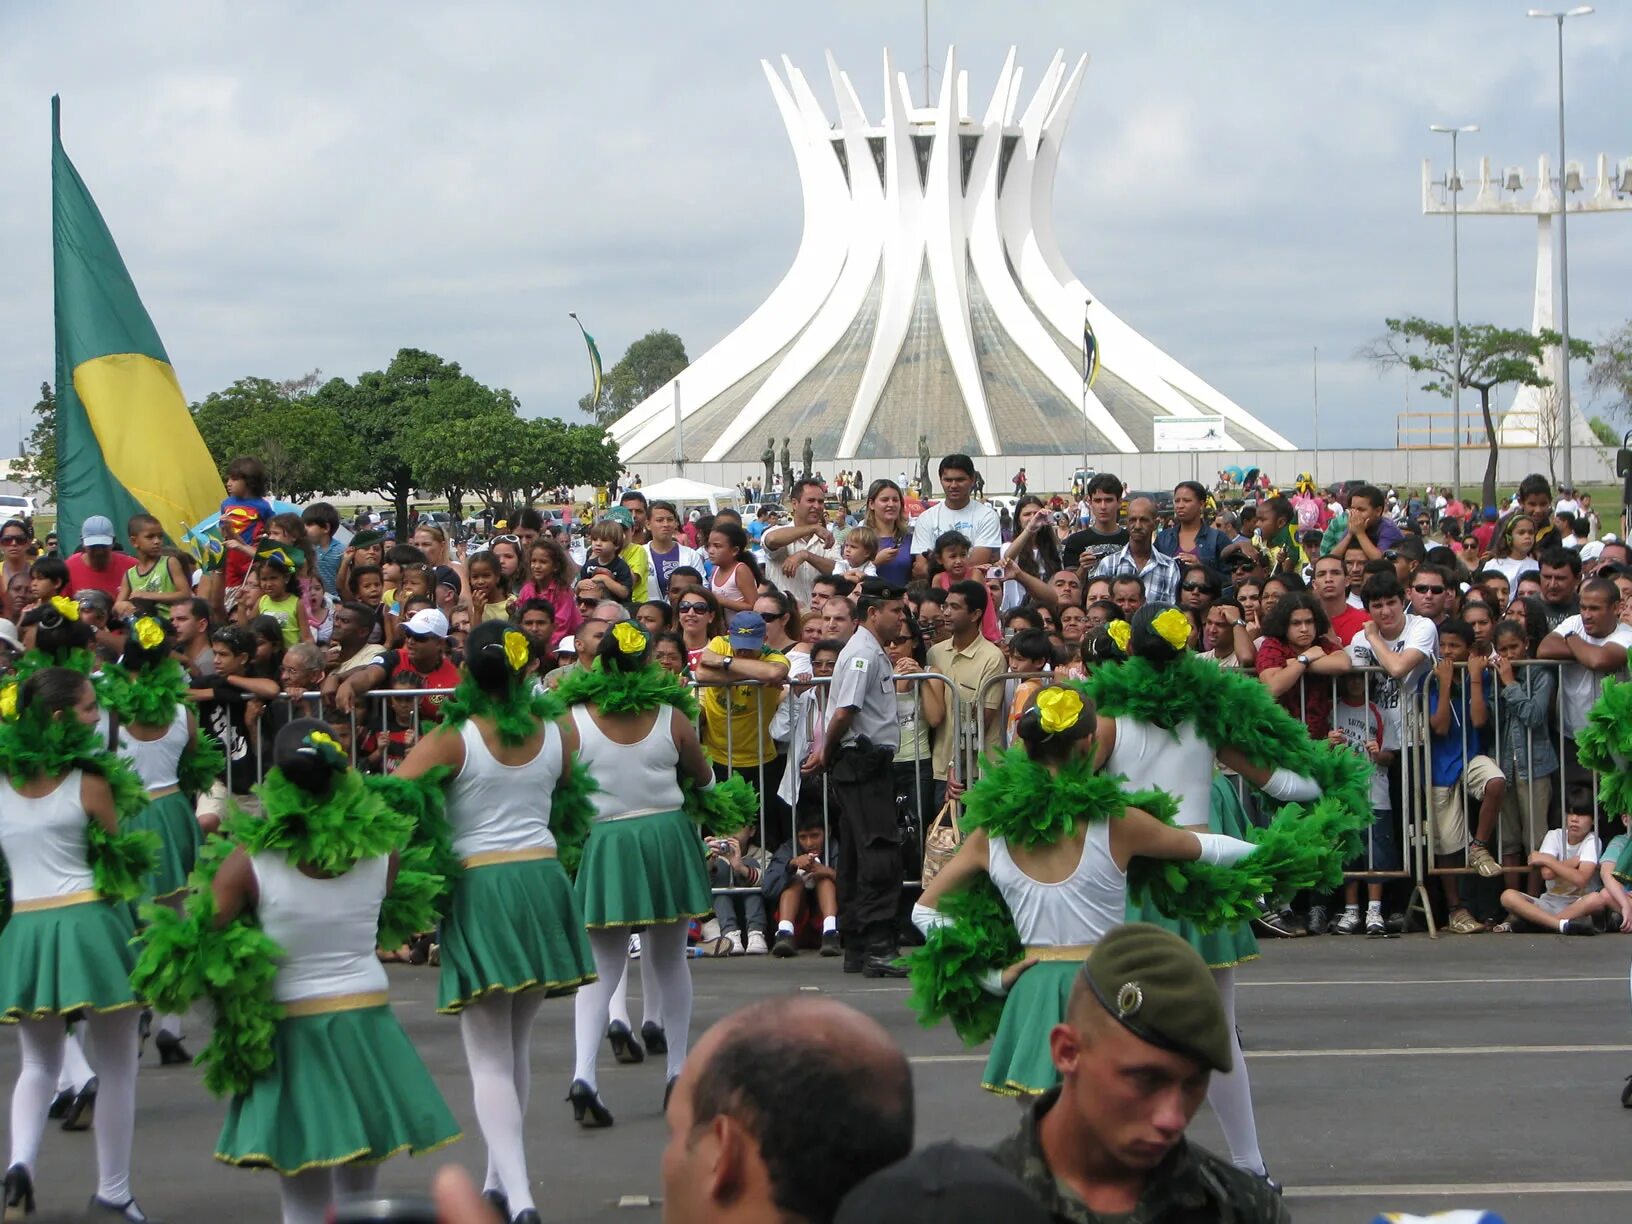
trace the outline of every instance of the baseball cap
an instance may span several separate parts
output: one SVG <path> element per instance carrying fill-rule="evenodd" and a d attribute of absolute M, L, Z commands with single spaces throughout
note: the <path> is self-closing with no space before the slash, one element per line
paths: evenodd
<path fill-rule="evenodd" d="M 633 527 L 634 521 L 632 513 L 627 507 L 617 506 L 606 511 L 602 517 L 603 521 L 613 521 L 618 523 L 626 529 Z"/>
<path fill-rule="evenodd" d="M 107 517 L 100 515 L 92 515 L 83 520 L 81 541 L 84 547 L 112 547 L 115 542 L 113 522 Z"/>
<path fill-rule="evenodd" d="M 834 1224 L 867 1224 L 884 1219 L 896 1224 L 983 1224 L 998 1219 L 1008 1224 L 1046 1224 L 1053 1217 L 1021 1182 L 981 1149 L 944 1141 L 921 1150 L 862 1179 L 843 1199 L 834 1217 Z"/>
<path fill-rule="evenodd" d="M 766 627 L 764 619 L 760 614 L 750 611 L 742 611 L 734 614 L 730 619 L 728 625 L 729 640 L 733 649 L 754 650 L 764 649 L 766 637 Z"/>
<path fill-rule="evenodd" d="M 556 646 L 556 655 L 575 655 L 577 651 L 575 639 L 574 635 L 565 635 Z"/>
<path fill-rule="evenodd" d="M 458 595 L 462 590 L 462 582 L 456 570 L 448 566 L 434 566 L 432 570 L 436 585 L 449 587 Z"/>
<path fill-rule="evenodd" d="M 1166 930 L 1147 923 L 1130 923 L 1116 928 L 1098 942 L 1082 969 L 1082 975 L 1099 1004 L 1128 1031 L 1152 1045 L 1191 1057 L 1209 1068 L 1226 1074 L 1233 1066 L 1232 1030 L 1210 969 L 1188 942 Z"/>
<path fill-rule="evenodd" d="M 24 653 L 24 647 L 14 623 L 10 619 L 0 618 L 0 642 L 8 646 L 19 654 Z"/>
<path fill-rule="evenodd" d="M 446 638 L 449 630 L 448 620 L 440 610 L 426 608 L 414 613 L 403 626 L 403 631 L 409 635 L 422 638 L 431 637 Z"/>

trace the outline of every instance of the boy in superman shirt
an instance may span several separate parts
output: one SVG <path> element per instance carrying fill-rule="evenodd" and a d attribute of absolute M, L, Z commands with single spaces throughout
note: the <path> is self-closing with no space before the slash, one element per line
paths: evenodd
<path fill-rule="evenodd" d="M 264 467 L 257 458 L 239 455 L 229 463 L 224 480 L 228 496 L 221 503 L 218 529 L 223 543 L 225 556 L 224 577 L 226 607 L 230 610 L 236 602 L 236 593 L 254 561 L 259 540 L 273 512 L 270 502 L 266 499 L 267 479 Z"/>

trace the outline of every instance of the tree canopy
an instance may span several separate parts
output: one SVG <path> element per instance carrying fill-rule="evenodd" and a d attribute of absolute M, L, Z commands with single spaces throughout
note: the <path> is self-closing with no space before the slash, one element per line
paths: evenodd
<path fill-rule="evenodd" d="M 684 370 L 689 363 L 683 342 L 677 334 L 661 329 L 651 331 L 630 345 L 623 357 L 604 374 L 600 403 L 592 403 L 589 395 L 580 398 L 579 407 L 598 425 L 608 425 L 647 398 Z"/>
<path fill-rule="evenodd" d="M 332 403 L 313 394 L 320 375 L 317 370 L 301 378 L 278 383 L 262 377 L 241 378 L 223 391 L 214 392 L 192 407 L 193 418 L 211 454 L 223 468 L 236 455 L 258 456 L 267 470 L 269 491 L 290 501 L 301 501 L 345 490 L 358 459 L 350 437 Z"/>
<path fill-rule="evenodd" d="M 1597 392 L 1607 398 L 1606 409 L 1612 418 L 1632 419 L 1632 321 L 1628 321 L 1613 332 L 1597 347 L 1588 383 Z"/>
<path fill-rule="evenodd" d="M 31 493 L 44 497 L 54 505 L 56 498 L 57 467 L 56 452 L 56 402 L 51 382 L 41 382 L 40 399 L 31 410 L 35 419 L 24 445 L 24 453 L 14 469 L 14 475 Z"/>

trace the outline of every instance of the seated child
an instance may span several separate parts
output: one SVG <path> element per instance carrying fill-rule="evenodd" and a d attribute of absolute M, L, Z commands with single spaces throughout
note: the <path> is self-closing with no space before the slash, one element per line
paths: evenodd
<path fill-rule="evenodd" d="M 1574 785 L 1567 794 L 1564 829 L 1550 829 L 1544 837 L 1541 850 L 1529 855 L 1529 866 L 1539 869 L 1545 882 L 1544 891 L 1536 898 L 1510 888 L 1501 893 L 1501 903 L 1511 917 L 1496 930 L 1520 930 L 1524 924 L 1569 935 L 1594 935 L 1598 933 L 1591 916 L 1610 907 L 1610 895 L 1603 891 L 1589 891 L 1598 872 L 1600 849 L 1595 831 L 1597 812 L 1589 785 Z"/>
<path fill-rule="evenodd" d="M 801 813 L 794 840 L 780 846 L 765 873 L 763 890 L 767 899 L 777 902 L 778 928 L 772 951 L 776 957 L 795 957 L 801 945 L 808 949 L 819 947 L 822 956 L 838 956 L 841 950 L 837 919 L 838 909 L 836 873 L 832 864 L 837 861 L 836 845 L 829 847 L 820 815 Z"/>

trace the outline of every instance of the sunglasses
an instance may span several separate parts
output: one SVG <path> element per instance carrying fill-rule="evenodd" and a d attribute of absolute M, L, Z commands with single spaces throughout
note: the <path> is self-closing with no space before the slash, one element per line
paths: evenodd
<path fill-rule="evenodd" d="M 6 544 L 25 545 L 29 542 L 27 536 L 12 535 L 7 536 L 0 536 L 0 544 Z"/>
<path fill-rule="evenodd" d="M 593 605 L 599 602 L 597 598 L 592 596 L 579 596 L 575 598 L 576 605 Z"/>
<path fill-rule="evenodd" d="M 1412 590 L 1417 593 L 1430 594 L 1444 594 L 1447 588 L 1443 586 L 1433 585 L 1425 585 L 1417 584 L 1412 586 Z"/>
<path fill-rule="evenodd" d="M 1201 584 L 1187 583 L 1181 585 L 1181 590 L 1188 592 L 1210 592 L 1213 588 L 1206 584 Z"/>
<path fill-rule="evenodd" d="M 783 618 L 787 614 L 782 612 L 766 612 L 760 614 L 761 618 L 767 622 Z"/>
<path fill-rule="evenodd" d="M 699 602 L 682 602 L 677 605 L 677 611 L 681 613 L 689 612 L 698 613 L 708 613 L 711 609 L 707 603 Z"/>
<path fill-rule="evenodd" d="M 519 536 L 512 534 L 506 534 L 493 537 L 490 541 L 489 544 L 506 543 L 516 545 L 520 542 Z"/>

